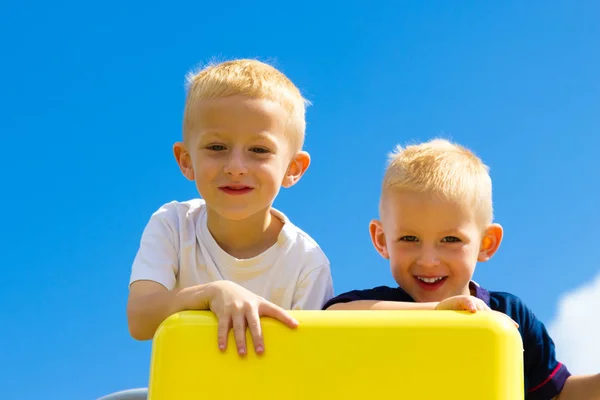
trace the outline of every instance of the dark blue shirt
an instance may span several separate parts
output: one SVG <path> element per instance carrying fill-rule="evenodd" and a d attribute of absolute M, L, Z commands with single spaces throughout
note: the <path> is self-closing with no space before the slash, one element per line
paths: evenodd
<path fill-rule="evenodd" d="M 556 360 L 555 346 L 544 325 L 533 313 L 517 296 L 504 292 L 487 291 L 472 281 L 470 286 L 476 297 L 484 301 L 491 309 L 506 314 L 518 324 L 524 347 L 524 377 L 526 400 L 549 400 L 558 395 L 570 374 L 566 366 Z M 337 296 L 328 301 L 323 307 L 324 310 L 336 303 L 344 303 L 359 300 L 367 300 L 409 302 L 415 302 L 403 289 L 381 286 L 373 289 L 351 291 Z"/>

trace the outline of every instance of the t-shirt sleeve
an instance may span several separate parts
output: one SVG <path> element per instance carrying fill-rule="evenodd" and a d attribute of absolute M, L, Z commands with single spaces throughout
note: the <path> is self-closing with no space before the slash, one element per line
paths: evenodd
<path fill-rule="evenodd" d="M 324 304 L 322 309 L 325 310 L 335 304 L 342 303 L 346 303 L 354 301 L 365 300 L 390 301 L 413 301 L 409 298 L 407 298 L 394 289 L 386 286 L 382 286 L 371 289 L 349 291 L 332 298 Z"/>
<path fill-rule="evenodd" d="M 321 310 L 323 304 L 333 297 L 334 291 L 332 278 L 329 264 L 325 264 L 313 269 L 304 276 L 300 278 L 293 295 L 292 310 Z"/>
<path fill-rule="evenodd" d="M 147 280 L 154 281 L 164 286 L 169 290 L 173 289 L 175 286 L 178 267 L 178 243 L 175 239 L 177 230 L 174 228 L 175 222 L 172 210 L 165 206 L 153 214 L 143 231 L 139 247 L 132 266 L 129 284 L 141 280 Z"/>
<path fill-rule="evenodd" d="M 526 389 L 526 400 L 549 400 L 559 395 L 568 377 L 571 375 L 566 366 L 559 362 L 556 357 L 555 346 L 553 341 L 543 323 L 522 303 L 520 303 L 524 326 L 523 338 L 524 350 L 524 366 Z"/>

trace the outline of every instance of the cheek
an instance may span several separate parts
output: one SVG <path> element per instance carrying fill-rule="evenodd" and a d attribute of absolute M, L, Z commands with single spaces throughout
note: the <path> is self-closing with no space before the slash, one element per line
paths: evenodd
<path fill-rule="evenodd" d="M 388 254 L 390 259 L 390 263 L 398 270 L 408 269 L 414 258 L 414 256 L 410 250 L 411 249 L 404 248 L 396 243 L 387 243 Z"/>
<path fill-rule="evenodd" d="M 263 162 L 258 164 L 255 168 L 256 174 L 260 176 L 264 181 L 280 182 L 284 177 L 286 172 L 286 168 L 277 163 L 273 162 L 269 162 L 267 163 Z"/>
<path fill-rule="evenodd" d="M 406 255 L 401 252 L 393 252 L 390 255 L 390 264 L 391 274 L 393 278 L 400 286 L 409 285 L 410 280 L 412 275 L 410 271 L 411 262 Z"/>
<path fill-rule="evenodd" d="M 453 264 L 465 266 L 469 266 L 475 263 L 477 259 L 477 253 L 475 248 L 467 245 L 462 247 L 445 252 L 445 257 L 447 261 Z"/>
<path fill-rule="evenodd" d="M 470 260 L 476 260 L 478 256 L 479 252 L 478 246 L 472 245 L 467 245 L 469 246 L 464 246 L 463 250 L 464 258 Z"/>
<path fill-rule="evenodd" d="M 196 176 L 196 180 L 209 180 L 213 177 L 219 173 L 222 169 L 218 161 L 210 158 L 206 158 L 202 159 L 198 159 L 194 164 L 194 169 Z"/>

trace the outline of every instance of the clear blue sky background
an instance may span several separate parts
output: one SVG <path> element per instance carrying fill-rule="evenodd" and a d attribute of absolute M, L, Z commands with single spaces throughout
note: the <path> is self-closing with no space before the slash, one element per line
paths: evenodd
<path fill-rule="evenodd" d="M 600 198 L 597 161 L 600 144 L 600 24 L 600 6 L 590 1 L 415 2 L 260 2 L 142 2 L 10 1 L 0 4 L 0 113 L 2 196 L 2 238 L 0 245 L 3 288 L 0 292 L 0 399 L 91 399 L 122 389 L 147 385 L 150 342 L 136 342 L 128 336 L 125 311 L 129 271 L 143 227 L 153 211 L 166 201 L 196 197 L 194 186 L 180 175 L 171 152 L 171 144 L 180 138 L 185 75 L 190 68 L 214 58 L 253 57 L 272 62 L 292 78 L 314 104 L 308 111 L 307 150 L 313 154 L 313 164 L 299 185 L 283 192 L 275 204 L 319 242 L 331 259 L 336 291 L 393 283 L 386 264 L 371 247 L 367 222 L 376 215 L 379 184 L 387 153 L 394 145 L 443 135 L 473 148 L 490 166 L 494 181 L 497 219 L 506 228 L 506 239 L 495 259 L 478 267 L 475 278 L 488 288 L 511 291 L 521 296 L 546 323 L 554 317 L 558 296 L 590 279 L 598 271 L 597 246 Z"/>

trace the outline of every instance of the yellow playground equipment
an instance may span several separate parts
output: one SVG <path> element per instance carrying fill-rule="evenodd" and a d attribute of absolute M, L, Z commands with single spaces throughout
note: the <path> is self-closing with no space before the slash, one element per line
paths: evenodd
<path fill-rule="evenodd" d="M 291 311 L 292 315 L 301 323 L 297 329 L 290 329 L 269 318 L 262 318 L 266 352 L 258 357 L 251 349 L 246 357 L 237 355 L 232 332 L 227 352 L 221 353 L 217 346 L 217 319 L 210 311 L 186 311 L 171 316 L 162 323 L 154 338 L 148 392 L 148 400 L 172 400 L 234 398 L 269 400 L 274 399 L 363 399 L 392 397 L 401 399 L 524 400 L 523 363 L 523 345 L 518 331 L 508 319 L 494 312 L 422 311 Z M 248 333 L 249 350 L 253 341 Z"/>

